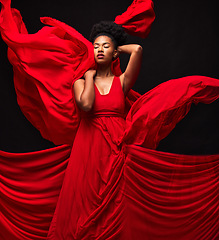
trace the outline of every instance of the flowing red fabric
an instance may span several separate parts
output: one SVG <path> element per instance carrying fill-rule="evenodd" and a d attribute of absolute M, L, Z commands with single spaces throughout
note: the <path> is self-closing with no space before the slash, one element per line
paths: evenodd
<path fill-rule="evenodd" d="M 0 217 L 1 221 L 0 230 L 0 239 L 4 240 L 25 239 L 45 239 L 47 234 L 52 215 L 55 208 L 62 183 L 71 149 L 70 146 L 64 145 L 46 150 L 33 153 L 9 153 L 0 151 L 1 167 L 1 210 Z"/>
<path fill-rule="evenodd" d="M 126 32 L 130 34 L 131 35 L 138 36 L 142 38 L 146 38 L 150 32 L 151 28 L 151 26 L 155 18 L 155 14 L 153 9 L 154 5 L 152 1 L 150 0 L 134 0 L 133 2 L 123 14 L 119 15 L 115 18 L 115 23 L 122 25 Z"/>
<path fill-rule="evenodd" d="M 12 12 L 8 9 L 3 9 L 1 16 L 1 31 L 2 37 L 9 47 L 8 52 L 8 57 L 13 66 L 14 72 L 14 82 L 18 103 L 22 111 L 27 118 L 41 133 L 43 137 L 57 144 L 72 144 L 79 120 L 75 105 L 72 89 L 73 79 L 77 79 L 81 77 L 87 69 L 94 67 L 93 49 L 92 44 L 74 29 L 54 19 L 48 18 L 40 18 L 43 22 L 54 27 L 45 27 L 35 34 L 28 34 L 20 14 L 17 10 L 13 9 Z M 15 23 L 12 25 L 14 17 Z"/>
<path fill-rule="evenodd" d="M 115 76 L 109 93 L 102 96 L 95 85 L 95 102 L 91 112 L 85 113 L 77 109 L 72 90 L 73 81 L 83 75 L 86 70 L 94 67 L 92 44 L 72 28 L 54 19 L 42 17 L 42 21 L 53 27 L 45 27 L 36 34 L 28 35 L 18 10 L 11 10 L 6 0 L 1 12 L 0 23 L 2 37 L 9 47 L 8 57 L 14 68 L 14 82 L 19 105 L 30 122 L 41 131 L 42 136 L 58 144 L 69 144 L 38 152 L 17 154 L 0 152 L 1 168 L 1 213 L 0 238 L 4 240 L 23 239 L 147 239 L 213 240 L 219 238 L 219 155 L 201 156 L 182 155 L 160 152 L 155 150 L 161 139 L 165 138 L 175 126 L 188 112 L 192 103 L 210 103 L 219 98 L 219 80 L 201 76 L 192 76 L 171 80 L 160 85 L 141 96 L 132 90 L 125 100 L 119 77 L 120 72 L 118 59 L 113 65 Z M 151 1 L 140 1 L 134 1 L 123 15 L 126 22 L 132 20 L 141 36 L 142 24 L 134 19 L 145 19 L 147 11 L 149 20 L 154 18 Z M 139 10 L 144 8 L 144 15 Z M 148 27 L 152 23 L 148 20 Z"/>
<path fill-rule="evenodd" d="M 43 137 L 53 142 L 57 145 L 64 144 L 72 144 L 76 132 L 78 127 L 79 117 L 75 103 L 72 88 L 74 81 L 83 76 L 86 71 L 91 68 L 95 68 L 93 45 L 73 28 L 57 20 L 47 17 L 41 18 L 42 22 L 53 27 L 44 26 L 39 32 L 32 34 L 28 34 L 19 11 L 15 9 L 11 10 L 8 6 L 2 9 L 0 17 L 0 26 L 2 38 L 8 44 L 8 57 L 14 69 L 14 82 L 18 103 L 22 111 L 26 117 L 40 132 Z M 127 106 L 129 106 L 141 95 L 131 90 L 127 97 Z M 121 74 L 119 59 L 117 59 L 112 66 L 113 73 L 117 76 Z"/>

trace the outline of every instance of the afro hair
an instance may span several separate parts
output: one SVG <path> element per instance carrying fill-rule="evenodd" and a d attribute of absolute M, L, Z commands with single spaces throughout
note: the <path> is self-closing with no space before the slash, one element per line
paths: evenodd
<path fill-rule="evenodd" d="M 118 48 L 117 47 L 125 44 L 127 39 L 127 35 L 122 26 L 115 23 L 116 22 L 108 21 L 102 21 L 98 23 L 93 25 L 90 35 L 89 40 L 93 43 L 98 36 L 105 35 L 111 38 L 115 45 L 115 48 Z"/>

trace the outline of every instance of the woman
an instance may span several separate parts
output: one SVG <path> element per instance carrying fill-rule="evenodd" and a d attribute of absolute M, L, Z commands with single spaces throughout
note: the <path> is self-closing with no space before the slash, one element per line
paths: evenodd
<path fill-rule="evenodd" d="M 80 79 L 74 82 L 74 93 L 77 105 L 81 110 L 82 117 L 72 150 L 70 159 L 56 211 L 55 219 L 53 219 L 49 235 L 49 239 L 68 239 L 68 237 L 74 239 L 81 239 L 85 238 L 96 239 L 100 238 L 105 239 L 110 233 L 117 239 L 122 239 L 121 225 L 120 220 L 116 218 L 112 220 L 119 210 L 122 214 L 122 200 L 120 179 L 123 170 L 124 156 L 119 142 L 125 129 L 125 122 L 124 118 L 125 108 L 125 96 L 131 88 L 136 80 L 140 69 L 142 54 L 142 50 L 141 46 L 133 44 L 129 45 L 123 45 L 126 36 L 122 27 L 112 22 L 101 22 L 94 26 L 90 36 L 94 47 L 94 55 L 96 63 L 96 70 L 89 70 L 84 74 L 85 79 Z M 114 76 L 111 70 L 112 61 L 122 52 L 130 54 L 130 60 L 124 73 L 119 76 Z M 75 190 L 69 192 L 69 187 Z M 89 227 L 82 227 L 88 223 Z M 61 207 L 65 205 L 65 210 Z M 115 180 L 118 186 L 115 186 Z M 114 221 L 118 221 L 117 225 Z"/>
<path fill-rule="evenodd" d="M 15 84 L 18 95 L 18 102 L 28 118 L 41 132 L 43 136 L 58 144 L 68 143 L 71 147 L 64 145 L 56 148 L 35 153 L 17 155 L 1 152 L 4 177 L 4 213 L 2 220 L 5 230 L 3 239 L 44 239 L 52 216 L 48 239 L 216 239 L 218 235 L 218 155 L 206 156 L 187 156 L 154 151 L 160 140 L 164 138 L 185 115 L 188 111 L 192 102 L 201 102 L 209 103 L 218 98 L 218 80 L 206 77 L 194 76 L 166 82 L 140 97 L 130 89 L 137 77 L 141 60 L 141 47 L 134 45 L 125 46 L 123 40 L 120 46 L 116 32 L 106 30 L 108 23 L 99 24 L 93 29 L 92 45 L 73 29 L 53 19 L 43 19 L 44 23 L 52 25 L 52 28 L 46 28 L 34 35 L 24 34 L 25 29 L 17 12 L 13 12 L 18 28 L 14 28 L 11 8 L 7 4 L 3 10 L 2 35 L 9 47 L 9 57 L 15 69 Z M 118 59 L 112 62 L 121 52 L 131 53 L 128 67 L 122 75 L 118 70 Z M 130 13 L 135 11 L 145 1 L 134 1 Z M 75 100 L 78 108 L 73 105 L 72 92 L 72 78 L 76 79 L 73 84 Z M 127 113 L 124 101 L 132 109 Z M 93 66 L 93 50 L 97 65 Z M 74 119 L 75 115 L 73 109 L 80 113 Z M 57 208 L 53 215 L 53 205 Z M 141 24 L 135 30 L 145 26 Z M 72 152 L 69 158 L 69 148 Z M 28 91 L 24 90 L 28 85 Z"/>
<path fill-rule="evenodd" d="M 122 27 L 112 22 L 102 22 L 94 26 L 91 35 L 91 42 L 93 42 L 94 50 L 94 55 L 97 66 L 97 70 L 91 70 L 85 73 L 85 81 L 82 79 L 77 80 L 74 84 L 74 88 L 75 98 L 78 105 L 82 110 L 86 111 L 90 111 L 93 105 L 95 97 L 95 93 L 94 86 L 96 86 L 99 91 L 102 95 L 107 95 L 109 92 L 113 82 L 114 76 L 111 70 L 111 66 L 113 61 L 118 57 L 120 53 L 126 53 L 131 55 L 126 71 L 119 76 L 124 94 L 125 96 L 133 86 L 138 76 L 141 65 L 142 49 L 141 45 L 135 45 L 133 44 L 121 46 L 121 45 L 125 39 L 125 33 L 123 33 Z M 111 36 L 113 31 L 115 37 Z"/>

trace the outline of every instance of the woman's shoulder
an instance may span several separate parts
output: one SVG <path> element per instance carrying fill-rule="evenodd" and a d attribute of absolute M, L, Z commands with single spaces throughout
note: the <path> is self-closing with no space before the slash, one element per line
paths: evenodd
<path fill-rule="evenodd" d="M 75 80 L 73 84 L 73 86 L 75 86 L 78 85 L 76 86 L 80 85 L 84 85 L 85 79 L 81 78 L 76 80 Z"/>

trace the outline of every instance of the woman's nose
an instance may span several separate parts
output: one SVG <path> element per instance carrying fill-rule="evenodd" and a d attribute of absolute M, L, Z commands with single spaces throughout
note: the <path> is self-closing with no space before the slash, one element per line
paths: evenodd
<path fill-rule="evenodd" d="M 98 52 L 101 51 L 102 53 L 103 49 L 103 46 L 99 46 L 98 51 Z"/>

